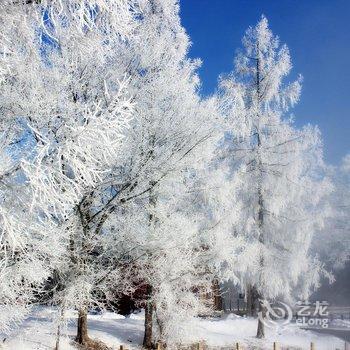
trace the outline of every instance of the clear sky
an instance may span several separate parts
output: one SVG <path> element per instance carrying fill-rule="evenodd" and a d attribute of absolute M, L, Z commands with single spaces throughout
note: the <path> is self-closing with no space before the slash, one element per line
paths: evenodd
<path fill-rule="evenodd" d="M 231 71 L 235 50 L 240 46 L 242 37 L 247 27 L 256 24 L 262 14 L 268 18 L 272 31 L 279 36 L 282 42 L 287 44 L 290 50 L 293 64 L 292 77 L 300 73 L 304 76 L 302 95 L 299 105 L 293 110 L 297 125 L 311 123 L 319 126 L 323 135 L 325 150 L 325 159 L 332 164 L 338 164 L 343 156 L 350 152 L 350 0 L 180 0 L 182 23 L 193 41 L 189 56 L 203 59 L 203 65 L 199 72 L 202 82 L 202 93 L 206 95 L 215 92 L 218 74 Z"/>

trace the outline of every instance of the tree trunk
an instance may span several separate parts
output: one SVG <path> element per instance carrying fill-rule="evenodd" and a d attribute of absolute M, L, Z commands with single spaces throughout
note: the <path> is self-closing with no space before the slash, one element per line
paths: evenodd
<path fill-rule="evenodd" d="M 60 348 L 60 341 L 62 328 L 64 320 L 65 305 L 63 302 L 63 304 L 61 307 L 59 319 L 57 329 L 56 337 L 56 341 L 55 350 L 59 350 Z"/>
<path fill-rule="evenodd" d="M 148 299 L 145 306 L 145 314 L 144 333 L 143 346 L 147 349 L 151 349 L 152 347 L 152 343 L 153 323 L 153 301 L 151 300 L 152 294 L 152 286 L 148 286 L 147 289 Z"/>
<path fill-rule="evenodd" d="M 220 288 L 219 282 L 217 278 L 215 278 L 212 283 L 213 298 L 214 310 L 216 311 L 220 311 L 223 309 L 221 293 Z"/>
<path fill-rule="evenodd" d="M 256 287 L 249 284 L 247 287 L 246 293 L 247 295 L 247 316 L 254 317 L 258 316 L 257 315 L 258 295 L 256 288 Z"/>
<path fill-rule="evenodd" d="M 78 319 L 77 333 L 76 342 L 83 345 L 87 344 L 89 339 L 88 337 L 87 318 L 87 310 L 84 308 L 83 308 L 79 310 Z"/>
<path fill-rule="evenodd" d="M 157 310 L 155 310 L 155 314 L 156 320 L 158 326 L 159 332 L 158 345 L 159 343 L 161 347 L 163 350 L 165 346 L 166 346 L 164 334 L 164 326 L 163 322 L 160 318 L 157 312 Z"/>
<path fill-rule="evenodd" d="M 263 322 L 263 321 L 265 318 L 266 312 L 266 308 L 263 306 L 262 301 L 260 298 L 259 303 L 259 316 L 258 320 L 257 337 L 260 339 L 265 338 L 265 326 Z"/>
<path fill-rule="evenodd" d="M 59 350 L 60 349 L 60 345 L 61 329 L 61 324 L 59 324 L 57 328 L 56 339 L 55 350 Z"/>

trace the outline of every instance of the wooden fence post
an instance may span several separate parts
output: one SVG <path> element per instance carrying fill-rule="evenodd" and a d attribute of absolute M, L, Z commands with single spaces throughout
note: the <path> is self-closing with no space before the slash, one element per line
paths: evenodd
<path fill-rule="evenodd" d="M 120 345 L 120 350 L 125 350 L 123 345 Z"/>
<path fill-rule="evenodd" d="M 311 342 L 310 346 L 310 350 L 316 350 L 315 346 L 313 342 Z"/>
<path fill-rule="evenodd" d="M 273 350 L 278 350 L 278 347 L 277 342 L 274 342 L 273 345 Z"/>
<path fill-rule="evenodd" d="M 238 341 L 236 344 L 236 350 L 240 350 L 240 347 Z"/>

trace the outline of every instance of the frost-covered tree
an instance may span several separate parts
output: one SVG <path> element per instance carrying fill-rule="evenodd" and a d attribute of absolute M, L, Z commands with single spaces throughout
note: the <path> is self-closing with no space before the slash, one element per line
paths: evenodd
<path fill-rule="evenodd" d="M 168 237 L 164 226 L 164 237 L 151 246 L 151 240 L 143 241 L 142 249 L 137 246 L 138 239 L 130 239 L 134 231 L 120 230 L 126 219 L 134 226 L 140 212 L 146 223 L 140 232 L 148 235 L 158 215 L 154 211 L 157 205 L 159 193 L 168 192 L 160 186 L 169 177 L 181 181 L 177 175 L 194 161 L 188 157 L 198 150 L 197 162 L 202 158 L 201 147 L 210 135 L 211 102 L 201 102 L 197 93 L 198 79 L 195 72 L 199 62 L 187 60 L 188 38 L 180 24 L 177 1 L 141 1 L 136 26 L 131 25 L 132 33 L 125 40 L 119 32 L 108 31 L 100 20 L 100 12 L 89 13 L 98 25 L 84 26 L 82 31 L 77 31 L 76 16 L 58 16 L 54 9 L 43 13 L 48 17 L 45 27 L 35 24 L 39 31 L 39 50 L 34 51 L 31 71 L 22 70 L 9 96 L 14 101 L 19 101 L 16 86 L 26 86 L 26 95 L 21 100 L 21 114 L 27 117 L 33 141 L 37 143 L 34 159 L 23 164 L 34 196 L 33 208 L 38 202 L 46 216 L 51 218 L 60 228 L 61 241 L 66 249 L 59 262 L 53 266 L 58 280 L 54 301 L 62 306 L 79 308 L 78 333 L 77 340 L 81 343 L 89 342 L 87 334 L 87 311 L 101 299 L 112 298 L 117 287 L 124 287 L 126 292 L 134 287 L 134 281 L 149 271 L 156 271 L 161 259 L 153 259 L 153 251 L 164 250 L 161 245 Z M 130 101 L 123 96 L 118 83 L 125 75 L 128 79 L 128 90 L 136 105 L 130 127 L 121 144 L 121 132 L 129 118 Z M 146 252 L 146 267 L 133 279 L 123 278 L 122 273 L 128 261 L 140 261 L 139 251 Z M 151 292 L 146 302 L 148 311 L 152 308 L 158 294 Z M 188 282 L 182 281 L 186 291 L 180 298 L 190 294 Z M 155 275 L 150 275 L 150 288 L 157 280 Z M 152 341 L 152 334 L 145 337 L 147 342 Z M 150 310 L 147 325 L 154 314 Z M 172 315 L 171 309 L 167 307 L 167 316 Z M 183 255 L 191 248 L 184 246 Z M 174 272 L 181 274 L 181 267 Z M 175 307 L 175 302 L 168 305 Z"/>
<path fill-rule="evenodd" d="M 206 265 L 202 263 L 207 252 L 203 251 L 202 242 L 199 235 L 202 216 L 193 211 L 195 202 L 192 197 L 191 189 L 185 181 L 186 175 L 182 177 L 184 181 L 178 182 L 179 173 L 175 177 L 170 176 L 160 185 L 154 191 L 157 201 L 149 206 L 145 202 L 146 208 L 142 210 L 139 203 L 128 204 L 129 208 L 125 208 L 132 217 L 124 220 L 122 231 L 128 231 L 128 240 L 124 241 L 123 245 L 129 245 L 125 271 L 126 275 L 126 283 L 131 281 L 130 292 L 134 292 L 133 288 L 144 289 L 144 296 L 139 300 L 139 304 L 147 308 L 145 324 L 145 346 L 149 346 L 158 341 L 169 346 L 182 341 L 188 337 L 191 331 L 190 325 L 193 317 L 205 312 L 206 308 L 201 299 L 201 294 L 197 292 L 199 286 L 204 293 L 210 288 L 213 274 L 208 271 Z"/>
<path fill-rule="evenodd" d="M 26 238 L 23 228 L 27 227 L 31 252 L 39 253 L 46 266 L 41 268 L 34 264 L 26 264 L 26 270 L 31 269 L 36 278 L 26 284 L 21 282 L 19 287 L 34 287 L 37 280 L 42 282 L 49 272 L 60 275 L 59 293 L 55 293 L 55 301 L 65 307 L 77 307 L 80 311 L 78 334 L 78 342 L 87 342 L 86 308 L 93 303 L 91 290 L 97 284 L 102 291 L 110 281 L 100 281 L 101 259 L 91 259 L 95 255 L 99 257 L 105 246 L 105 241 L 100 240 L 100 221 L 92 218 L 94 207 L 100 203 L 106 191 L 110 189 L 109 182 L 118 155 L 125 130 L 130 121 L 132 104 L 125 90 L 125 75 L 120 75 L 116 67 L 118 48 L 134 28 L 133 9 L 129 1 L 99 2 L 92 4 L 64 1 L 44 2 L 25 2 L 2 2 L 1 22 L 4 26 L 1 61 L 2 72 L 0 106 L 5 126 L 10 127 L 10 122 L 23 129 L 18 134 L 25 142 L 30 144 L 32 152 L 21 160 L 17 168 L 24 171 L 23 178 L 16 180 L 25 184 L 27 189 L 26 197 L 21 198 L 31 215 L 33 223 L 28 224 L 28 219 L 23 216 L 17 220 L 21 224 L 21 228 L 12 225 L 7 236 L 14 232 L 20 236 L 15 242 L 19 243 Z M 14 252 L 6 235 L 1 253 L 10 256 Z M 59 256 L 49 257 L 41 247 L 49 248 Z M 19 299 L 20 292 L 16 290 L 17 296 L 13 298 L 25 305 L 26 299 Z M 9 207 L 16 205 L 12 197 L 6 199 Z M 22 244 L 20 257 L 27 252 L 26 246 Z M 14 277 L 20 281 L 22 270 Z M 7 279 L 8 287 L 5 291 L 10 289 L 12 281 Z M 3 217 L 8 221 L 11 216 L 7 214 Z M 4 137 L 10 128 L 4 129 Z M 36 238 L 38 230 L 42 238 Z M 7 164 L 3 171 L 7 173 Z M 39 231 L 37 223 L 42 225 Z"/>
<path fill-rule="evenodd" d="M 49 9 L 46 27 L 39 30 L 39 49 L 29 71 L 23 70 L 14 84 L 12 101 L 19 101 L 15 87 L 23 84 L 27 92 L 21 103 L 22 115 L 26 115 L 33 140 L 37 143 L 35 157 L 23 165 L 34 196 L 33 208 L 39 202 L 46 216 L 51 218 L 60 227 L 61 241 L 66 249 L 59 262 L 53 266 L 59 282 L 56 287 L 55 301 L 63 307 L 79 308 L 78 333 L 77 340 L 81 343 L 89 342 L 87 334 L 87 311 L 102 298 L 107 299 L 122 285 L 126 292 L 133 287 L 134 280 L 123 278 L 122 273 L 126 262 L 140 260 L 137 251 L 147 252 L 147 262 L 143 266 L 152 265 L 154 270 L 158 259 L 152 259 L 152 253 L 166 238 L 157 240 L 157 245 L 152 246 L 150 241 L 144 241 L 142 249 L 136 249 L 129 236 L 132 232 L 119 230 L 124 221 L 129 219 L 134 226 L 140 212 L 147 223 L 141 232 L 149 234 L 157 215 L 154 210 L 158 202 L 158 193 L 162 193 L 161 183 L 170 176 L 179 181 L 175 176 L 193 162 L 188 156 L 198 150 L 197 162 L 202 158 L 201 147 L 210 135 L 211 102 L 201 102 L 197 93 L 198 79 L 195 73 L 198 63 L 187 59 L 188 38 L 179 22 L 177 1 L 142 1 L 136 27 L 131 24 L 132 32 L 125 40 L 119 32 L 107 31 L 103 23 L 98 22 L 100 13 L 89 13 L 98 25 L 92 27 L 84 26 L 82 32 L 77 31 L 76 16 L 52 17 Z M 125 75 L 128 79 L 128 90 L 136 105 L 130 127 L 121 144 L 121 134 L 130 115 L 130 101 L 124 98 L 118 83 Z M 147 302 L 150 308 L 157 296 L 152 291 Z M 140 276 L 153 269 L 139 270 Z M 152 336 L 146 336 L 147 342 L 152 341 Z M 148 281 L 155 281 L 155 275 Z M 174 271 L 180 274 L 180 268 Z"/>
<path fill-rule="evenodd" d="M 232 225 L 232 234 L 245 240 L 246 245 L 235 271 L 240 277 L 243 288 L 252 288 L 259 301 L 259 312 L 263 317 L 265 312 L 263 299 L 269 300 L 279 297 L 290 298 L 297 290 L 300 296 L 306 297 L 310 289 L 317 284 L 322 268 L 320 262 L 311 256 L 309 252 L 310 244 L 315 230 L 322 225 L 327 212 L 320 204 L 322 199 L 330 190 L 330 183 L 324 175 L 324 166 L 322 156 L 322 145 L 318 129 L 308 125 L 301 129 L 296 128 L 291 118 L 286 116 L 286 112 L 298 101 L 301 87 L 300 80 L 287 84 L 283 82 L 292 67 L 288 49 L 285 45 L 280 45 L 278 37 L 274 36 L 269 28 L 266 18 L 262 17 L 257 25 L 248 29 L 243 39 L 243 50 L 239 52 L 235 60 L 235 68 L 233 72 L 220 80 L 220 104 L 227 123 L 227 131 L 218 155 L 227 167 L 227 177 L 232 184 L 225 198 L 226 203 L 228 195 L 231 200 L 231 209 L 236 218 Z M 263 323 L 259 320 L 257 336 L 264 337 Z"/>
<path fill-rule="evenodd" d="M 0 154 L 1 160 L 0 183 L 0 222 L 1 226 L 0 233 L 0 331 L 3 335 L 9 332 L 22 321 L 29 311 L 29 304 L 33 302 L 35 296 L 34 292 L 40 288 L 45 280 L 50 275 L 49 261 L 55 259 L 60 253 L 59 249 L 51 250 L 51 246 L 57 247 L 57 235 L 56 227 L 50 221 L 40 217 L 38 210 L 30 213 L 28 203 L 32 198 L 24 180 L 20 165 L 22 159 L 29 156 L 30 152 L 17 152 L 16 146 L 19 141 L 20 134 L 12 133 L 13 124 L 2 124 L 0 133 L 1 141 Z"/>
<path fill-rule="evenodd" d="M 8 102 L 13 87 L 12 83 L 26 63 L 24 49 L 26 42 L 31 40 L 35 34 L 21 21 L 12 21 L 14 15 L 18 20 L 21 14 L 7 8 L 3 1 L 0 5 L 0 18 L 1 28 L 0 51 L 0 152 L 1 163 L 0 178 L 0 267 L 0 332 L 7 333 L 23 319 L 29 309 L 29 303 L 33 301 L 35 287 L 40 287 L 49 274 L 48 261 L 49 257 L 53 259 L 59 250 L 51 251 L 49 247 L 56 245 L 55 235 L 50 236 L 48 232 L 55 233 L 55 225 L 41 217 L 38 211 L 29 212 L 29 204 L 32 198 L 26 184 L 20 162 L 33 156 L 32 145 L 28 140 L 28 135 L 25 125 L 20 115 L 13 113 L 17 106 Z M 19 100 L 21 97 L 21 89 L 19 89 Z"/>
<path fill-rule="evenodd" d="M 126 70 L 130 76 L 129 89 L 135 103 L 134 120 L 125 141 L 127 146 L 116 169 L 113 182 L 115 196 L 102 207 L 98 214 L 103 219 L 105 213 L 114 213 L 104 224 L 110 227 L 121 227 L 121 222 L 128 227 L 127 221 L 131 220 L 130 226 L 135 226 L 134 233 L 139 232 L 142 246 L 135 248 L 131 246 L 125 249 L 131 261 L 142 261 L 143 271 L 140 267 L 140 276 L 147 276 L 149 298 L 145 302 L 146 315 L 144 344 L 149 347 L 153 339 L 151 326 L 153 317 L 156 313 L 158 296 L 157 286 L 154 286 L 156 275 L 152 275 L 149 271 L 155 271 L 158 263 L 157 252 L 164 251 L 162 243 L 172 237 L 168 235 L 166 226 L 162 228 L 164 213 L 157 213 L 160 207 L 164 207 L 163 198 L 170 198 L 168 190 L 163 184 L 171 178 L 175 184 L 182 181 L 181 172 L 203 158 L 203 146 L 210 135 L 211 129 L 210 119 L 214 113 L 213 105 L 208 101 L 201 101 L 197 93 L 198 85 L 198 78 L 195 72 L 199 62 L 189 60 L 186 56 L 189 43 L 188 37 L 180 24 L 178 12 L 178 3 L 174 1 L 148 1 L 141 8 L 142 12 L 136 36 L 129 41 L 120 58 L 119 65 L 121 71 Z M 156 235 L 164 238 L 155 240 L 144 238 L 152 236 L 153 227 L 156 227 Z M 132 279 L 125 279 L 125 291 L 133 287 Z M 136 225 L 137 213 L 141 213 L 141 225 Z M 176 311 L 172 312 L 168 310 L 168 315 L 176 315 Z M 174 196 L 182 194 L 171 192 Z M 143 259 L 139 259 L 141 250 Z M 173 272 L 180 274 L 180 269 Z M 162 330 L 171 328 L 164 326 Z M 196 158 L 190 156 L 196 153 Z"/>
<path fill-rule="evenodd" d="M 19 20 L 24 13 L 34 15 L 40 28 L 45 30 L 63 20 L 71 25 L 73 24 L 78 36 L 88 29 L 114 33 L 126 37 L 130 34 L 130 27 L 134 11 L 137 7 L 135 1 L 131 0 L 118 1 L 98 0 L 92 0 L 85 2 L 78 0 L 3 0 L 0 5 L 3 12 L 12 15 L 7 18 L 7 23 L 12 23 L 20 24 Z M 42 18 L 42 11 L 46 12 L 46 16 Z"/>
<path fill-rule="evenodd" d="M 136 35 L 128 41 L 119 58 L 119 72 L 127 71 L 129 78 L 129 90 L 135 103 L 134 117 L 128 134 L 124 142 L 126 148 L 117 164 L 111 185 L 113 196 L 106 200 L 96 215 L 109 227 L 120 227 L 125 220 L 132 220 L 131 225 L 135 225 L 137 216 L 131 215 L 130 211 L 142 213 L 144 235 L 150 235 L 158 214 L 154 211 L 160 198 L 167 197 L 167 190 L 162 186 L 170 177 L 176 182 L 182 181 L 181 171 L 193 165 L 194 160 L 200 162 L 203 156 L 203 147 L 211 134 L 211 118 L 215 109 L 210 101 L 201 101 L 197 92 L 199 81 L 196 72 L 199 63 L 186 58 L 190 40 L 180 23 L 178 1 L 147 1 L 142 3 Z M 151 323 L 154 312 L 152 303 L 155 298 L 155 286 L 149 284 L 149 299 L 146 303 L 145 345 L 149 347 L 152 341 Z M 128 255 L 136 254 L 130 260 L 138 260 L 137 251 L 144 251 L 147 258 L 150 271 L 157 262 L 152 258 L 164 240 L 157 240 L 157 245 L 151 245 L 152 240 L 144 240 L 142 249 L 133 249 Z M 127 290 L 132 287 L 129 280 L 125 280 Z M 196 152 L 197 158 L 189 157 Z M 147 271 L 140 271 L 141 275 Z M 141 231 L 136 227 L 136 231 Z"/>

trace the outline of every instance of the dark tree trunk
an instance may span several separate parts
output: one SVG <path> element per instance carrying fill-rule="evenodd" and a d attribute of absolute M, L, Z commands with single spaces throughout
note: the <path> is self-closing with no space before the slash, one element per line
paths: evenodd
<path fill-rule="evenodd" d="M 83 308 L 79 310 L 78 318 L 77 333 L 76 342 L 83 345 L 87 344 L 89 339 L 88 335 L 87 318 L 87 310 Z"/>
<path fill-rule="evenodd" d="M 248 285 L 246 290 L 246 294 L 247 310 L 247 316 L 253 316 L 252 303 L 252 289 L 251 285 Z"/>
<path fill-rule="evenodd" d="M 152 347 L 152 343 L 153 323 L 153 301 L 151 300 L 152 294 L 152 286 L 148 286 L 147 289 L 147 295 L 148 299 L 145 306 L 145 314 L 144 333 L 143 346 L 147 349 L 151 349 Z"/>
<path fill-rule="evenodd" d="M 153 287 L 149 284 L 147 287 L 147 296 L 145 308 L 145 312 L 144 335 L 143 344 L 144 348 L 148 349 L 152 349 L 153 327 L 153 318 L 154 306 L 152 298 L 153 294 Z M 154 212 L 156 206 L 157 198 L 154 192 L 154 188 L 157 182 L 151 180 L 149 183 L 150 187 L 149 196 L 149 233 L 151 237 L 154 234 L 155 226 L 157 219 Z M 150 159 L 154 160 L 155 158 L 154 152 L 155 140 L 155 136 L 151 135 L 149 142 L 149 151 Z M 148 253 L 148 257 L 152 262 L 152 254 L 151 252 Z M 151 1 L 151 5 L 154 6 L 154 1 Z"/>
<path fill-rule="evenodd" d="M 215 278 L 212 283 L 213 298 L 214 308 L 215 311 L 221 311 L 223 308 L 223 306 L 221 294 L 220 287 L 218 279 Z"/>
<path fill-rule="evenodd" d="M 257 315 L 258 298 L 258 294 L 256 289 L 255 286 L 249 285 L 248 284 L 246 294 L 247 292 L 247 316 L 256 317 Z"/>
<path fill-rule="evenodd" d="M 61 329 L 61 324 L 59 324 L 57 328 L 56 339 L 55 350 L 59 350 L 60 349 L 60 345 Z"/>

